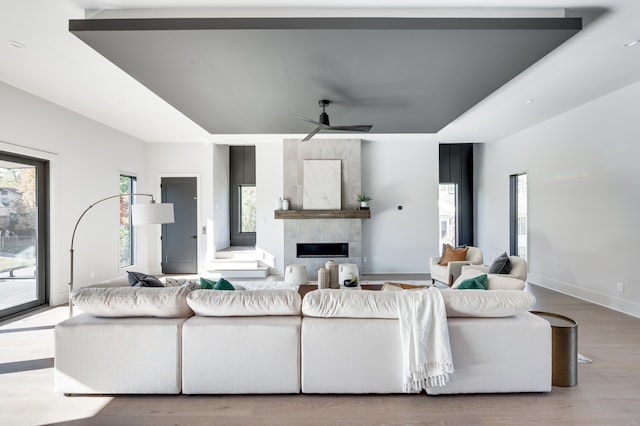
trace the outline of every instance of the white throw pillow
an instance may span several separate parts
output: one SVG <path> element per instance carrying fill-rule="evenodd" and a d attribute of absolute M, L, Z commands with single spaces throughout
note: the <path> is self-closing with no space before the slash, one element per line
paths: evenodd
<path fill-rule="evenodd" d="M 81 311 L 95 316 L 106 317 L 159 317 L 163 318 L 188 317 L 194 315 L 187 303 L 187 295 L 194 289 L 193 284 L 176 287 L 111 287 L 103 288 L 87 287 L 74 290 L 71 296 L 73 302 Z"/>
<path fill-rule="evenodd" d="M 301 309 L 301 298 L 296 289 L 285 289 L 242 291 L 208 290 L 196 290 L 190 293 L 186 301 L 197 315 L 204 316 L 243 316 L 300 315 Z"/>

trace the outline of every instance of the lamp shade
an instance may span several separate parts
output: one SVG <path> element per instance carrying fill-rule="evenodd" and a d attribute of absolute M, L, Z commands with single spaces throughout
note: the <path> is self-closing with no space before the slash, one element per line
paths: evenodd
<path fill-rule="evenodd" d="M 174 211 L 172 203 L 141 203 L 141 204 L 132 204 L 132 225 L 136 226 L 138 225 L 157 224 L 174 223 Z"/>

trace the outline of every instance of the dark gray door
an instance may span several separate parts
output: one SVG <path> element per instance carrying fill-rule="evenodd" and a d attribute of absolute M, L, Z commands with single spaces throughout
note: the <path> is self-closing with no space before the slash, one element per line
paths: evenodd
<path fill-rule="evenodd" d="M 178 177 L 174 178 L 161 178 L 161 195 L 163 203 L 173 203 L 175 222 L 162 225 L 162 272 L 169 274 L 175 273 L 186 274 L 194 274 L 198 272 L 197 259 L 197 186 L 195 177 Z"/>

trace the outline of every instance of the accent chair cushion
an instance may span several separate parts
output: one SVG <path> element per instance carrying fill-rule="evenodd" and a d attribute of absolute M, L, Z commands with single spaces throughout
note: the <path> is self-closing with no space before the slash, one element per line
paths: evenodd
<path fill-rule="evenodd" d="M 509 274 L 511 270 L 511 263 L 508 256 L 506 252 L 505 252 L 495 259 L 489 269 L 489 273 L 496 274 Z"/>
<path fill-rule="evenodd" d="M 479 290 L 487 290 L 489 285 L 488 277 L 485 273 L 476 277 L 466 279 L 461 282 L 456 288 L 460 290 L 476 289 Z"/>
<path fill-rule="evenodd" d="M 449 262 L 454 261 L 462 261 L 466 260 L 467 253 L 468 251 L 468 247 L 461 248 L 457 249 L 452 247 L 451 245 L 447 244 L 445 248 L 445 253 L 442 257 L 439 263 L 440 265 L 444 266 L 448 265 Z"/>

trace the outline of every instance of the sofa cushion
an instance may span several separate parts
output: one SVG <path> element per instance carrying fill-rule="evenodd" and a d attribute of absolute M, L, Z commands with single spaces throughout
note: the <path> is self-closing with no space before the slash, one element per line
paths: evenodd
<path fill-rule="evenodd" d="M 444 266 L 448 265 L 449 262 L 454 261 L 462 261 L 466 260 L 467 253 L 469 248 L 468 247 L 460 248 L 453 248 L 451 245 L 447 244 L 445 249 L 445 253 L 442 257 L 439 263 L 440 265 Z"/>
<path fill-rule="evenodd" d="M 482 274 L 472 278 L 468 278 L 461 281 L 457 288 L 461 290 L 473 289 L 482 290 L 487 290 L 489 285 L 488 278 L 486 274 Z"/>
<path fill-rule="evenodd" d="M 505 252 L 495 259 L 489 268 L 489 273 L 496 274 L 508 274 L 511 270 L 511 263 L 508 256 L 506 252 Z"/>
<path fill-rule="evenodd" d="M 502 274 L 488 274 L 488 290 L 524 290 L 525 286 L 525 282 L 517 278 L 510 276 L 505 276 Z M 469 268 L 464 268 L 461 274 L 452 285 L 453 290 L 454 289 L 458 288 L 463 281 L 487 274 L 486 270 L 467 267 Z"/>
<path fill-rule="evenodd" d="M 220 291 L 196 290 L 190 293 L 187 298 L 187 303 L 196 314 L 202 316 L 258 316 L 281 315 L 301 315 L 301 299 L 299 293 L 294 289 L 276 289 L 274 290 L 261 290 L 237 292 L 233 291 Z"/>
<path fill-rule="evenodd" d="M 178 287 L 111 287 L 105 288 L 87 287 L 74 290 L 71 296 L 73 303 L 85 313 L 101 317 L 159 317 L 163 318 L 188 317 L 194 314 L 186 302 L 187 296 L 194 288 L 191 283 Z"/>
<path fill-rule="evenodd" d="M 391 319 L 398 318 L 396 295 L 394 291 L 373 291 L 365 290 L 349 291 L 337 289 L 321 289 L 307 293 L 303 299 L 302 312 L 303 316 L 334 318 L 382 318 Z M 522 291 L 496 291 L 474 290 L 459 291 L 450 289 L 441 290 L 448 317 L 506 317 L 527 311 L 535 304 L 535 297 L 530 293 Z"/>

